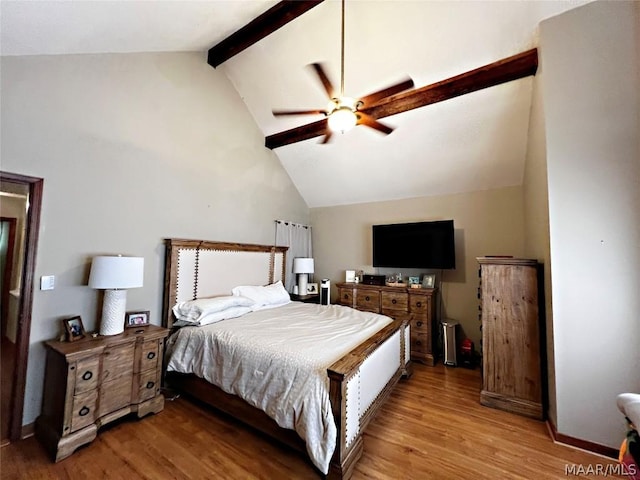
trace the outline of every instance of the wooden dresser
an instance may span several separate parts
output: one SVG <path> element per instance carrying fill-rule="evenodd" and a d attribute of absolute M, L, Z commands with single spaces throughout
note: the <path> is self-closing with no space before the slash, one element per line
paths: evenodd
<path fill-rule="evenodd" d="M 434 333 L 435 323 L 435 297 L 436 289 L 413 289 L 405 287 L 380 286 L 368 285 L 359 283 L 337 283 L 338 303 L 347 306 L 360 310 L 383 314 L 396 319 L 408 319 L 410 323 L 411 341 L 410 349 L 411 353 L 411 359 L 432 366 L 435 362 L 434 345 L 435 337 Z"/>
<path fill-rule="evenodd" d="M 169 330 L 161 327 L 151 325 L 143 327 L 126 329 L 122 334 L 104 337 L 89 337 L 73 342 L 50 341 L 45 343 L 47 356 L 42 412 L 36 422 L 36 435 L 57 462 L 71 455 L 79 446 L 90 442 L 96 437 L 98 428 L 129 413 L 136 413 L 139 418 L 149 413 L 159 413 L 164 407 L 164 398 L 160 392 L 164 343 Z"/>
<path fill-rule="evenodd" d="M 482 404 L 539 419 L 544 419 L 544 392 L 543 373 L 544 369 L 543 326 L 541 320 L 540 267 L 536 260 L 508 258 L 480 257 L 480 284 L 479 293 L 482 336 L 483 382 L 480 400 Z"/>

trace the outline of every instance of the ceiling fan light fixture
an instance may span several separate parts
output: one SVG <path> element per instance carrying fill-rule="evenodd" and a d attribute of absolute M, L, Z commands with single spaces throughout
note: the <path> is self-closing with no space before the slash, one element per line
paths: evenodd
<path fill-rule="evenodd" d="M 328 125 L 331 131 L 336 132 L 341 132 L 343 133 L 349 130 L 355 126 L 357 122 L 357 117 L 355 111 L 351 108 L 347 106 L 341 106 L 332 111 L 328 118 Z"/>

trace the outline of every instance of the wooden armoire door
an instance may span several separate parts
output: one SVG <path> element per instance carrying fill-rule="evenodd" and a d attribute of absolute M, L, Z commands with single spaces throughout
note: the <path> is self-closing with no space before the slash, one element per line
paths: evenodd
<path fill-rule="evenodd" d="M 541 349 L 541 333 L 540 297 L 538 289 L 539 266 L 537 261 L 527 259 L 480 257 L 480 290 L 482 334 L 483 382 L 481 397 L 481 404 L 540 419 L 544 419 L 543 390 L 543 353 Z"/>

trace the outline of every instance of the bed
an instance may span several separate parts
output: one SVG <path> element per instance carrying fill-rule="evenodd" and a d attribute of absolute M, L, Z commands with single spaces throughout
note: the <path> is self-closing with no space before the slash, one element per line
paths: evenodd
<path fill-rule="evenodd" d="M 409 359 L 410 334 L 407 322 L 335 305 L 328 306 L 293 302 L 270 308 L 252 308 L 251 312 L 204 326 L 175 328 L 174 306 L 220 297 L 229 298 L 238 286 L 266 286 L 257 288 L 282 288 L 279 282 L 284 282 L 287 247 L 177 239 L 167 239 L 163 309 L 163 325 L 173 330 L 167 344 L 166 385 L 202 401 L 307 454 L 318 471 L 330 478 L 349 478 L 363 450 L 363 432 L 400 378 L 409 376 L 411 365 Z M 247 377 L 231 381 L 224 368 L 263 374 L 263 365 L 283 361 L 275 370 L 283 373 L 279 379 L 270 370 L 264 379 Z M 298 385 L 303 378 L 314 380 L 301 382 L 311 385 L 313 403 L 300 404 L 295 398 L 289 403 L 282 400 L 292 392 L 303 388 Z M 251 392 L 243 399 L 233 386 L 238 383 L 250 384 Z M 317 411 L 319 416 L 311 418 L 310 425 L 300 418 L 302 412 Z M 185 354 L 193 350 L 209 356 L 193 360 Z M 334 351 L 312 347 L 325 341 Z M 301 335 L 309 330 L 310 339 Z M 259 363 L 243 365 L 245 361 Z"/>

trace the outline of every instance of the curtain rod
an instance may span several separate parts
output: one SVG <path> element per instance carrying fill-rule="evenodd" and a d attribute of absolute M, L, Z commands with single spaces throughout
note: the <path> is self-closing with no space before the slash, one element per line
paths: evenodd
<path fill-rule="evenodd" d="M 291 226 L 307 228 L 311 228 L 311 226 L 309 225 L 305 225 L 292 222 L 288 221 L 279 220 L 275 220 L 275 223 L 278 224 L 291 225 Z"/>

